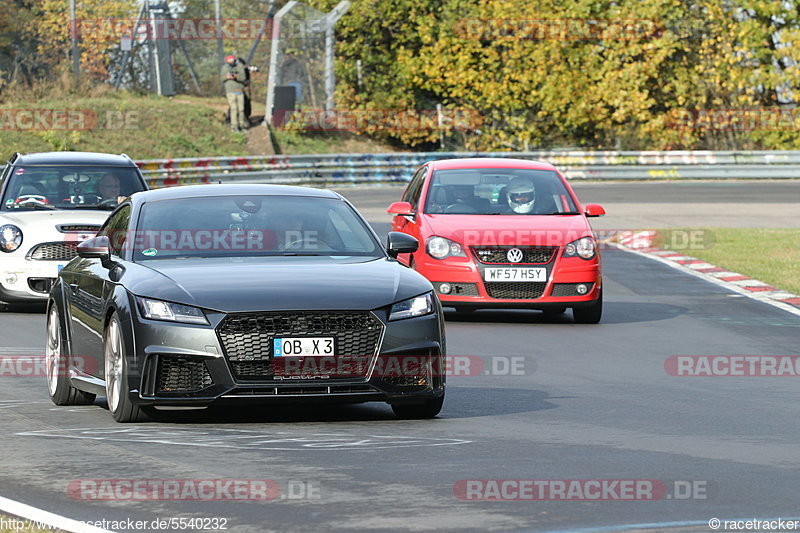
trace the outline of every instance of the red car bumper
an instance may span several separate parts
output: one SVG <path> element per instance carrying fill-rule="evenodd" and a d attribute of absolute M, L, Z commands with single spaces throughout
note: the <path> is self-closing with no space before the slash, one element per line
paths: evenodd
<path fill-rule="evenodd" d="M 424 252 L 415 253 L 415 269 L 432 282 L 443 305 L 464 308 L 510 307 L 540 309 L 559 307 L 578 307 L 594 303 L 600 296 L 602 288 L 601 264 L 599 255 L 588 261 L 577 257 L 562 258 L 560 249 L 548 264 L 510 264 L 498 263 L 488 264 L 478 261 L 469 250 L 466 257 L 449 257 L 443 260 L 434 259 Z M 547 269 L 547 281 L 538 283 L 516 282 L 485 282 L 483 274 L 486 267 L 543 267 Z M 449 291 L 442 291 L 442 284 L 449 285 Z M 586 290 L 583 294 L 578 294 L 580 285 Z"/>

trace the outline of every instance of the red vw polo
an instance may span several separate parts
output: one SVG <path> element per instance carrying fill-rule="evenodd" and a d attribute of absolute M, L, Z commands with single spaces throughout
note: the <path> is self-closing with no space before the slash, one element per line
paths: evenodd
<path fill-rule="evenodd" d="M 551 164 L 525 160 L 498 158 L 472 158 L 428 162 L 416 171 L 400 202 L 393 203 L 387 211 L 393 215 L 392 230 L 406 233 L 418 239 L 420 247 L 416 253 L 400 255 L 400 260 L 427 277 L 433 284 L 443 304 L 464 311 L 480 308 L 521 308 L 538 309 L 550 314 L 561 314 L 571 307 L 576 323 L 598 323 L 602 314 L 602 282 L 600 253 L 587 218 L 604 215 L 605 211 L 597 204 L 581 204 L 563 175 Z"/>

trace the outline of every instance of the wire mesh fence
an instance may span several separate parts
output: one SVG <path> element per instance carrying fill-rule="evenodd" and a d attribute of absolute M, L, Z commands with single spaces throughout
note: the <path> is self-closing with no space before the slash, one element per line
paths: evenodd
<path fill-rule="evenodd" d="M 276 96 L 279 109 L 286 110 L 288 104 L 292 104 L 291 108 L 307 106 L 316 109 L 323 108 L 325 101 L 325 70 L 324 65 L 326 24 L 325 13 L 300 3 L 289 2 L 287 10 L 275 19 L 274 33 L 275 37 L 272 42 L 274 59 L 269 68 L 274 68 L 274 84 L 277 89 Z"/>

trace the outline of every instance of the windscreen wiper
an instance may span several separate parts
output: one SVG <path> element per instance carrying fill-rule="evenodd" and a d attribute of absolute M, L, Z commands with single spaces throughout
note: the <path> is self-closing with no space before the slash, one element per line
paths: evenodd
<path fill-rule="evenodd" d="M 51 210 L 55 210 L 58 208 L 52 205 L 32 202 L 28 203 L 24 203 L 16 204 L 13 207 L 16 209 L 21 208 L 42 209 Z"/>
<path fill-rule="evenodd" d="M 69 208 L 76 209 L 85 209 L 106 210 L 112 210 L 116 209 L 117 205 L 91 204 L 76 204 L 78 205 L 73 205 Z"/>

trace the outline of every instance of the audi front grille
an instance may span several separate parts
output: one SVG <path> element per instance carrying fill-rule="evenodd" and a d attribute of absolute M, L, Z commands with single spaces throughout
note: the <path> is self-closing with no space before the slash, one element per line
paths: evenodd
<path fill-rule="evenodd" d="M 351 378 L 366 377 L 370 362 L 378 352 L 384 326 L 371 312 L 272 312 L 228 314 L 216 329 L 226 357 L 237 380 L 273 380 L 282 371 L 274 365 L 273 342 L 274 338 L 301 337 L 335 337 L 336 358 L 346 357 L 348 362 L 314 370 L 311 375 L 333 378 L 339 376 Z M 309 368 L 301 364 L 300 369 Z"/>

